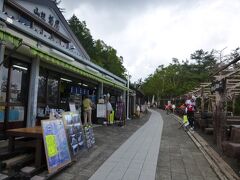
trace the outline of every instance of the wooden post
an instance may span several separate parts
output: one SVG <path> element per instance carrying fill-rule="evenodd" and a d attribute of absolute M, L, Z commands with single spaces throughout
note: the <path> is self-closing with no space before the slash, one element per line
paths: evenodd
<path fill-rule="evenodd" d="M 225 90 L 225 88 L 223 92 L 216 91 L 216 101 L 213 113 L 213 118 L 214 134 L 215 140 L 218 147 L 219 148 L 222 150 L 222 146 L 221 144 L 224 139 L 225 129 L 226 115 L 224 107 L 225 97 L 225 93 L 224 95 Z"/>
<path fill-rule="evenodd" d="M 232 114 L 234 117 L 235 111 L 236 97 L 234 93 L 233 95 L 232 108 Z"/>
<path fill-rule="evenodd" d="M 204 112 L 204 99 L 205 101 L 204 92 L 204 87 L 201 87 L 201 114 L 205 113 Z"/>
<path fill-rule="evenodd" d="M 225 106 L 224 108 L 226 115 L 228 111 L 228 99 L 226 97 L 225 102 Z"/>
<path fill-rule="evenodd" d="M 212 102 L 212 98 L 210 97 L 208 101 L 208 112 L 212 112 L 212 111 L 213 107 L 212 109 L 213 103 Z"/>

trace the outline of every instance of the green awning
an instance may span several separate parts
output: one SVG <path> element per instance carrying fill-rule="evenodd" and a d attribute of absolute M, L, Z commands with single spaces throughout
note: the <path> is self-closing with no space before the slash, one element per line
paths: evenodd
<path fill-rule="evenodd" d="M 92 72 L 73 65 L 59 58 L 45 52 L 37 48 L 31 47 L 31 53 L 34 55 L 39 57 L 44 61 L 68 70 L 81 75 L 88 78 L 92 79 L 98 82 L 101 82 L 105 84 L 113 86 L 119 89 L 125 90 L 129 89 L 127 87 L 120 85 L 117 83 L 113 82 L 110 80 L 98 74 L 96 74 Z"/>
<path fill-rule="evenodd" d="M 83 69 L 80 67 L 76 67 L 76 66 L 69 63 L 68 63 L 62 59 L 61 59 L 50 54 L 41 50 L 41 49 L 35 47 L 29 46 L 33 55 L 40 57 L 41 60 L 46 62 L 57 66 L 73 72 L 83 76 L 94 80 L 98 82 L 102 82 L 103 83 L 117 88 L 123 90 L 128 90 L 128 88 L 124 86 L 110 80 L 99 74 L 96 74 L 90 71 Z M 13 35 L 12 34 L 1 29 L 0 30 L 0 40 L 5 41 L 11 43 L 16 47 L 19 46 L 22 41 L 22 39 Z"/>
<path fill-rule="evenodd" d="M 11 43 L 16 47 L 19 46 L 22 41 L 23 40 L 13 35 L 12 34 L 5 31 L 1 29 L 0 30 L 0 39 L 1 41 L 5 41 Z"/>

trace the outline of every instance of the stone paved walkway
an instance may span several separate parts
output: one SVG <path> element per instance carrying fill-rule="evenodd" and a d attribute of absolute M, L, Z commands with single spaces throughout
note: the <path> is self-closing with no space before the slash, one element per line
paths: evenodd
<path fill-rule="evenodd" d="M 116 180 L 120 179 L 127 180 L 155 180 L 156 169 L 161 138 L 163 123 L 162 117 L 159 113 L 155 111 L 151 111 L 152 113 L 150 118 L 148 122 L 134 133 L 130 138 L 115 151 L 93 175 L 89 180 Z"/>
<path fill-rule="evenodd" d="M 162 137 L 161 142 L 158 159 L 156 178 L 156 180 L 216 180 L 218 179 L 216 175 L 203 155 L 183 129 L 178 129 L 179 123 L 170 115 L 166 115 L 165 111 L 160 111 L 164 122 Z"/>
<path fill-rule="evenodd" d="M 113 126 L 102 126 L 94 128 L 94 133 L 96 142 L 94 146 L 88 150 L 84 149 L 79 155 L 76 162 L 69 167 L 62 171 L 56 176 L 52 179 L 57 180 L 88 180 L 111 155 L 130 137 L 150 119 L 151 113 L 149 113 L 138 119 L 134 119 L 127 121 L 125 127 Z"/>

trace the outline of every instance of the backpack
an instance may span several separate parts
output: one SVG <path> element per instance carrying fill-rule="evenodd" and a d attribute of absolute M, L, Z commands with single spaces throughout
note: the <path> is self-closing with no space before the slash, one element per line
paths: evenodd
<path fill-rule="evenodd" d="M 192 112 L 195 110 L 193 105 L 189 104 L 187 107 L 187 111 Z"/>

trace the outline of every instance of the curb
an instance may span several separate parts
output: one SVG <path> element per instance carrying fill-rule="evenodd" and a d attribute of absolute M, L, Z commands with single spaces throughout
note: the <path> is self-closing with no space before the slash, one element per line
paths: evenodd
<path fill-rule="evenodd" d="M 233 170 L 220 156 L 215 150 L 211 148 L 207 142 L 196 132 L 195 132 L 185 131 L 202 153 L 220 180 L 239 180 L 240 178 Z M 179 117 L 173 114 L 172 113 L 172 117 L 176 120 L 181 124 L 182 124 L 182 119 Z"/>

